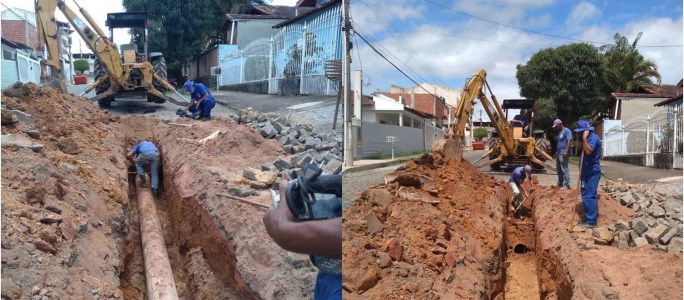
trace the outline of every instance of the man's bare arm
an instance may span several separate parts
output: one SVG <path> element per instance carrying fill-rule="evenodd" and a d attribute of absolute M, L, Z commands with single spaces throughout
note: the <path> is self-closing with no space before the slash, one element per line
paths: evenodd
<path fill-rule="evenodd" d="M 342 233 L 341 229 L 342 223 L 342 218 L 335 218 L 326 220 L 302 222 L 282 222 L 275 226 L 273 234 L 269 233 L 276 243 L 284 249 L 292 252 L 313 255 L 318 255 L 337 259 L 341 259 L 342 255 Z"/>
<path fill-rule="evenodd" d="M 583 141 L 583 146 L 584 154 L 586 155 L 590 155 L 593 151 L 593 149 L 590 145 L 588 141 L 588 138 L 585 138 Z"/>

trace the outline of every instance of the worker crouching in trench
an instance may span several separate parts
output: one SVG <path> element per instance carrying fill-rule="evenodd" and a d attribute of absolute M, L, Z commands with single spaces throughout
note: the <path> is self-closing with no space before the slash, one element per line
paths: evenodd
<path fill-rule="evenodd" d="M 151 142 L 147 140 L 144 140 L 139 143 L 127 153 L 127 158 L 135 164 L 137 173 L 140 177 L 141 185 L 142 189 L 147 187 L 144 171 L 144 165 L 149 162 L 151 175 L 151 185 L 155 198 L 158 198 L 158 171 L 160 159 L 160 153 L 157 147 Z"/>

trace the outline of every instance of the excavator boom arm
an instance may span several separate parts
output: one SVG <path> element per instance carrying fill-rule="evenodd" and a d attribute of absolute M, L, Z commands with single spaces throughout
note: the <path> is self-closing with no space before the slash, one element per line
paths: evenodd
<path fill-rule="evenodd" d="M 61 75 L 61 69 L 59 61 L 59 48 L 57 38 L 57 26 L 55 20 L 55 10 L 59 8 L 76 31 L 85 42 L 88 48 L 94 53 L 105 68 L 111 80 L 120 85 L 123 77 L 123 69 L 120 55 L 117 48 L 108 38 L 104 36 L 103 32 L 84 9 L 80 7 L 80 11 L 86 19 L 90 26 L 89 26 L 66 5 L 64 1 L 60 0 L 36 0 L 36 6 L 35 8 L 40 49 L 47 44 L 48 58 L 43 62 L 43 66 L 48 65 L 53 68 L 53 76 L 57 76 Z M 46 77 L 46 67 L 42 67 L 42 77 Z M 91 25 L 95 30 L 91 29 Z"/>
<path fill-rule="evenodd" d="M 457 140 L 461 140 L 465 133 L 465 126 L 468 120 L 474 104 L 475 98 L 479 99 L 491 121 L 493 126 L 500 135 L 504 147 L 511 153 L 513 152 L 514 142 L 512 128 L 509 122 L 503 118 L 503 112 L 497 101 L 495 96 L 491 92 L 493 101 L 489 101 L 482 90 L 487 85 L 488 90 L 489 87 L 486 81 L 486 72 L 480 69 L 469 81 L 464 88 L 461 94 L 460 100 L 457 107 L 456 114 L 457 121 L 451 130 Z"/>

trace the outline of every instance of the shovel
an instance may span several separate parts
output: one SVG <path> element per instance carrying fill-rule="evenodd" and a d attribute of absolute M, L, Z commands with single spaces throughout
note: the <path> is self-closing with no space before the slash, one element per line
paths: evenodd
<path fill-rule="evenodd" d="M 530 197 L 533 191 L 530 191 L 530 192 L 527 197 L 526 197 L 522 200 L 518 206 L 514 211 L 513 214 L 515 215 L 516 212 L 521 208 L 523 203 L 524 203 L 526 199 Z"/>
<path fill-rule="evenodd" d="M 582 200 L 581 199 L 581 173 L 583 164 L 584 152 L 583 150 L 582 152 L 580 162 L 578 178 L 577 184 L 577 188 L 579 192 L 578 195 L 578 199 Z M 574 227 L 574 221 L 575 213 L 576 201 L 574 201 L 572 206 L 572 210 L 571 221 L 567 229 L 568 231 L 569 232 L 573 232 L 572 231 Z"/>

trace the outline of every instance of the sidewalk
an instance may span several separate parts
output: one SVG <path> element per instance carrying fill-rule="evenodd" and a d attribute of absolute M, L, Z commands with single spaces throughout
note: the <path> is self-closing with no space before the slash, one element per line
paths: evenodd
<path fill-rule="evenodd" d="M 683 178 L 683 170 L 672 170 L 658 169 L 651 167 L 647 167 L 605 160 L 601 160 L 601 169 L 604 176 L 612 180 L 616 180 L 621 177 L 625 181 L 633 184 L 638 183 L 646 183 L 658 181 L 677 181 L 681 182 Z"/>
<path fill-rule="evenodd" d="M 391 159 L 369 159 L 355 160 L 352 167 L 347 167 L 343 165 L 342 173 L 352 173 L 379 168 L 395 165 L 399 165 L 409 160 L 422 156 L 422 155 L 413 156 Z"/>

